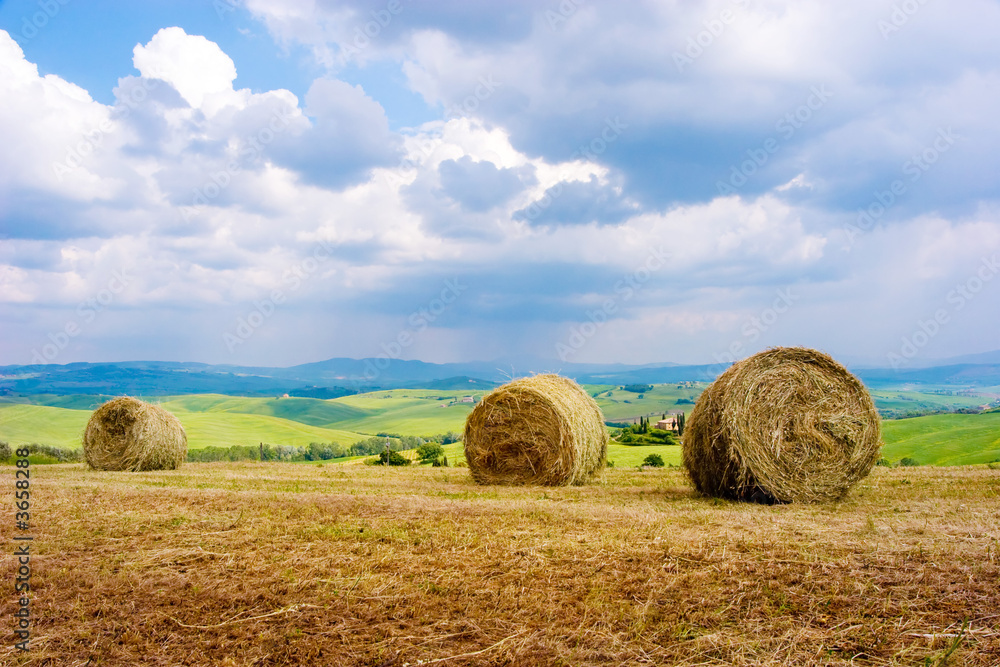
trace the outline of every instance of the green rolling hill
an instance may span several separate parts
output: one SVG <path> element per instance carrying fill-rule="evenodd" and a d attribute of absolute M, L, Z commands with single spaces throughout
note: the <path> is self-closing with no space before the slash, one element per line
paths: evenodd
<path fill-rule="evenodd" d="M 188 436 L 189 448 L 196 449 L 211 446 L 254 445 L 260 442 L 302 446 L 314 441 L 331 442 L 348 445 L 363 439 L 366 435 L 343 429 L 328 429 L 278 417 L 231 412 L 196 412 L 172 410 L 183 425 Z M 76 410 L 46 406 L 0 404 L 0 439 L 15 445 L 35 442 L 65 448 L 81 447 L 81 436 L 91 413 L 89 410 Z"/>
<path fill-rule="evenodd" d="M 346 430 L 323 428 L 276 417 L 238 413 L 210 413 L 178 412 L 174 413 L 184 426 L 189 438 L 189 447 L 196 449 L 210 446 L 255 445 L 260 442 L 272 444 L 303 446 L 313 442 L 333 442 L 343 445 L 349 445 L 365 438 L 365 435 Z"/>
<path fill-rule="evenodd" d="M 82 434 L 91 414 L 91 410 L 81 410 L 39 405 L 0 404 L 0 439 L 14 445 L 37 443 L 66 448 L 77 448 L 81 446 Z"/>
<path fill-rule="evenodd" d="M 302 446 L 317 441 L 348 445 L 377 433 L 429 436 L 450 431 L 461 432 L 473 404 L 459 401 L 464 396 L 482 397 L 482 392 L 422 389 L 397 389 L 324 400 L 309 398 L 250 398 L 211 394 L 164 397 L 159 402 L 181 420 L 187 431 L 191 449 L 213 446 L 250 445 L 262 442 Z M 1000 459 L 1000 412 L 980 414 L 948 414 L 884 421 L 885 457 L 894 462 L 908 456 L 923 464 L 950 465 L 985 463 Z M 0 404 L 0 439 L 15 444 L 35 442 L 62 447 L 77 448 L 91 410 L 101 402 L 101 397 L 91 396 L 36 396 L 29 399 L 42 404 L 28 404 L 24 398 L 5 398 Z M 657 385 L 640 399 L 637 394 L 606 385 L 587 385 L 587 391 L 596 395 L 608 421 L 693 408 L 690 401 L 702 391 L 702 386 Z M 984 397 L 881 390 L 875 392 L 878 403 L 895 408 L 906 405 L 964 407 L 983 403 Z M 612 444 L 610 458 L 620 465 L 634 465 L 654 449 L 669 463 L 679 464 L 679 447 L 629 447 Z"/>
<path fill-rule="evenodd" d="M 1000 411 L 975 415 L 957 414 L 936 415 L 883 422 L 884 457 L 895 463 L 905 457 L 913 458 L 922 464 L 945 465 L 959 465 L 980 464 L 1000 460 Z"/>
<path fill-rule="evenodd" d="M 367 416 L 357 419 L 352 419 L 339 423 L 340 427 L 367 433 L 387 432 L 408 435 L 434 435 L 451 431 L 460 432 L 464 427 L 465 419 L 474 406 L 473 403 L 455 402 L 466 396 L 482 397 L 483 392 L 467 392 L 408 389 L 375 392 L 336 399 L 338 404 L 365 411 Z"/>
<path fill-rule="evenodd" d="M 655 385 L 652 390 L 642 393 L 643 398 L 639 398 L 640 394 L 605 385 L 588 385 L 584 388 L 592 395 L 597 394 L 596 401 L 601 408 L 607 421 L 617 421 L 639 416 L 660 415 L 666 413 L 683 411 L 689 415 L 693 407 L 693 401 L 697 398 L 707 385 L 703 383 L 698 383 L 693 386 L 669 384 Z"/>
<path fill-rule="evenodd" d="M 270 416 L 303 423 L 311 426 L 330 427 L 343 422 L 360 420 L 371 415 L 368 411 L 350 406 L 335 400 L 324 400 L 312 398 L 254 398 L 236 397 L 214 394 L 166 397 L 157 402 L 170 412 L 228 413 Z"/>

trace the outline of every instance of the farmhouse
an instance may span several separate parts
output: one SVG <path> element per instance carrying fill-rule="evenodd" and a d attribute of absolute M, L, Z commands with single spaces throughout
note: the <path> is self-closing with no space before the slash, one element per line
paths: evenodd
<path fill-rule="evenodd" d="M 656 429 L 671 431 L 675 433 L 679 432 L 678 423 L 678 418 L 675 416 L 669 416 L 664 419 L 659 420 L 655 425 Z"/>

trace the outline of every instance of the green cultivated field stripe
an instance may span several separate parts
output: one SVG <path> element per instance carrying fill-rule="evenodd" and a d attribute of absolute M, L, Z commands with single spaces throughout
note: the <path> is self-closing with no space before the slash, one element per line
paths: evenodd
<path fill-rule="evenodd" d="M 28 405 L 0 405 L 0 439 L 14 445 L 37 443 L 55 446 L 62 448 L 77 448 L 81 446 L 82 434 L 91 414 L 90 410 L 78 410 L 46 406 Z"/>
<path fill-rule="evenodd" d="M 170 412 L 180 411 L 198 413 L 227 413 L 250 414 L 271 416 L 316 426 L 336 428 L 335 424 L 339 424 L 348 420 L 357 420 L 368 416 L 368 411 L 333 401 L 309 398 L 249 398 L 210 394 L 167 397 L 158 402 Z"/>
<path fill-rule="evenodd" d="M 365 438 L 362 434 L 346 430 L 328 429 L 270 416 L 220 412 L 196 413 L 179 411 L 173 412 L 184 426 L 191 450 L 212 446 L 252 445 L 261 442 L 286 445 L 307 445 L 312 441 L 333 442 L 347 446 Z M 17 445 L 35 442 L 66 448 L 78 448 L 81 444 L 81 435 L 92 412 L 44 406 L 20 405 L 0 405 L 0 439 Z"/>
<path fill-rule="evenodd" d="M 1000 458 L 1000 412 L 974 415 L 957 414 L 937 415 L 899 420 L 890 420 L 883 422 L 884 456 L 893 462 L 909 456 L 922 464 L 945 465 L 964 465 L 988 463 Z"/>
<path fill-rule="evenodd" d="M 190 447 L 250 445 L 260 442 L 302 446 L 316 440 L 348 445 L 379 432 L 421 436 L 463 431 L 465 419 L 474 405 L 455 401 L 466 395 L 482 396 L 482 391 L 412 390 L 381 391 L 329 400 L 302 398 L 247 398 L 217 395 L 189 395 L 153 399 L 178 416 L 188 432 Z M 884 456 L 894 463 L 906 456 L 928 465 L 960 465 L 985 463 L 1000 459 L 1000 412 L 976 415 L 952 414 L 883 421 Z M 79 447 L 81 436 L 91 411 L 73 408 L 95 402 L 94 397 L 43 397 L 44 402 L 61 403 L 65 407 L 0 402 L 0 439 L 17 445 L 34 442 L 66 448 Z M 598 398 L 608 420 L 637 415 L 683 409 L 690 412 L 692 405 L 675 401 L 699 394 L 701 388 L 658 385 L 639 400 L 636 394 L 612 388 L 610 397 L 604 391 Z M 680 448 L 676 446 L 629 447 L 611 444 L 608 457 L 619 466 L 636 466 L 649 453 L 659 453 L 667 463 L 680 464 Z M 913 392 L 879 391 L 881 401 L 897 400 L 901 404 L 948 402 L 983 403 L 984 397 L 946 396 Z M 460 443 L 446 447 L 450 463 L 462 458 Z"/>
<path fill-rule="evenodd" d="M 660 454 L 666 464 L 679 466 L 681 461 L 681 447 L 676 445 L 635 446 L 635 447 L 611 443 L 608 449 L 608 459 L 614 462 L 616 467 L 636 467 L 650 454 Z M 459 462 L 465 460 L 463 443 L 453 443 L 443 447 L 450 465 L 454 465 Z"/>

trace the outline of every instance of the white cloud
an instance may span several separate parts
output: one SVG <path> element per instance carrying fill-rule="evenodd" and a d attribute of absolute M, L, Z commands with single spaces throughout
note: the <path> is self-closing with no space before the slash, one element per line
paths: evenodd
<path fill-rule="evenodd" d="M 208 96 L 232 91 L 232 83 L 237 75 L 235 64 L 216 44 L 201 36 L 187 34 L 181 27 L 161 28 L 145 46 L 137 44 L 133 51 L 133 62 L 144 78 L 161 79 L 171 84 L 192 107 L 201 108 Z"/>
<path fill-rule="evenodd" d="M 252 2 L 248 5 L 287 45 L 305 44 L 328 70 L 301 100 L 287 90 L 235 90 L 236 64 L 217 44 L 177 28 L 164 28 L 133 52 L 139 76 L 122 76 L 111 107 L 55 75 L 41 76 L 6 33 L 0 32 L 0 136 L 0 213 L 8 236 L 0 247 L 0 305 L 5 318 L 31 322 L 31 307 L 57 314 L 27 325 L 39 340 L 126 265 L 135 277 L 89 336 L 111 336 L 111 329 L 146 332 L 155 345 L 167 344 L 155 328 L 205 341 L 173 347 L 210 361 L 289 363 L 327 356 L 375 354 L 448 277 L 459 276 L 471 286 L 451 312 L 410 349 L 426 358 L 493 356 L 525 349 L 545 355 L 655 249 L 665 245 L 671 258 L 582 350 L 574 361 L 708 361 L 735 340 L 749 347 L 786 342 L 834 348 L 844 339 L 858 355 L 878 356 L 978 261 L 977 254 L 1000 245 L 1000 215 L 994 203 L 998 136 L 993 125 L 997 75 L 993 47 L 964 45 L 956 24 L 928 6 L 900 34 L 883 41 L 874 23 L 889 5 L 755 2 L 684 72 L 677 72 L 671 54 L 731 2 L 611 6 L 587 4 L 551 30 L 542 12 L 492 2 L 471 7 L 485 18 L 468 27 L 436 9 L 412 4 L 366 47 L 355 65 L 389 59 L 406 74 L 408 86 L 449 116 L 401 134 L 391 131 L 386 109 L 365 87 L 335 78 L 354 29 L 370 10 L 335 2 Z M 947 121 L 968 139 L 943 159 L 912 194 L 848 249 L 842 230 L 871 197 Z M 717 197 L 714 182 L 775 130 L 775 122 L 824 81 L 836 94 L 735 196 Z M 515 214 L 566 182 L 591 185 L 600 196 L 617 197 L 619 217 L 535 225 Z M 441 184 L 440 166 L 446 160 L 529 174 L 499 196 L 465 206 Z M 285 300 L 256 335 L 230 355 L 221 334 L 277 289 Z M 794 310 L 751 342 L 741 329 L 790 284 L 802 295 Z M 101 126 L 100 140 L 60 180 L 51 168 Z M 942 38 L 963 57 L 944 66 L 909 42 Z M 594 154 L 580 153 L 618 115 L 628 127 Z M 984 291 L 969 321 L 982 328 L 998 298 Z M 973 347 L 987 335 L 948 333 L 937 340 Z M 903 52 L 920 60 L 928 76 L 901 72 Z M 948 209 L 955 200 L 975 211 Z"/>

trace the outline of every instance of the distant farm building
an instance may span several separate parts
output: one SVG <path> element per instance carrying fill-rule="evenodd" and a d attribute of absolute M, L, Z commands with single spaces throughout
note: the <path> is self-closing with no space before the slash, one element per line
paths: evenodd
<path fill-rule="evenodd" d="M 675 416 L 671 416 L 660 420 L 655 425 L 655 429 L 670 431 L 677 433 L 679 429 L 678 426 L 678 418 Z"/>
<path fill-rule="evenodd" d="M 475 401 L 474 397 L 472 396 L 465 396 L 460 399 L 461 404 L 462 403 L 474 403 Z"/>

